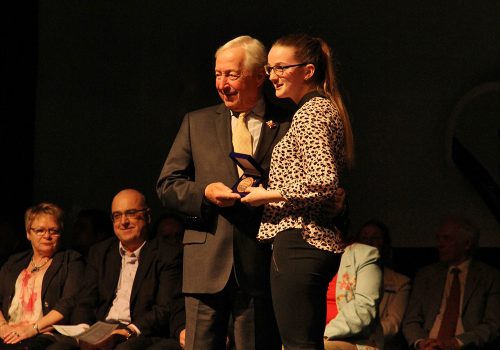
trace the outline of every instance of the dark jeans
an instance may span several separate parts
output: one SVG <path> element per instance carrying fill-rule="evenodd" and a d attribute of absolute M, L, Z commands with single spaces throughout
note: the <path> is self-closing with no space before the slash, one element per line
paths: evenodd
<path fill-rule="evenodd" d="M 273 305 L 278 326 L 285 349 L 324 349 L 323 338 L 326 316 L 326 295 L 328 284 L 338 270 L 341 254 L 336 254 L 318 249 L 310 245 L 302 237 L 301 230 L 297 229 L 281 231 L 275 238 L 273 244 L 273 252 L 270 273 Z"/>

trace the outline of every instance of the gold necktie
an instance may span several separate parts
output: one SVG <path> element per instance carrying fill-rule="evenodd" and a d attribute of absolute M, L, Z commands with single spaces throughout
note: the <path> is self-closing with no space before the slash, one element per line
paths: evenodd
<path fill-rule="evenodd" d="M 243 112 L 239 114 L 234 132 L 232 137 L 233 147 L 234 152 L 252 155 L 252 137 L 248 129 L 246 122 L 246 115 L 248 114 Z M 238 173 L 240 177 L 243 173 L 243 170 L 238 167 Z"/>

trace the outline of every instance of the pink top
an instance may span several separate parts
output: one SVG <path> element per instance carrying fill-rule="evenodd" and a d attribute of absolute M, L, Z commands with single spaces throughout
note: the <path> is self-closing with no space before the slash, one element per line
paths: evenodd
<path fill-rule="evenodd" d="M 46 271 L 46 269 L 39 270 L 33 272 L 29 269 L 23 269 L 17 279 L 15 286 L 15 292 L 9 311 L 9 323 L 14 324 L 22 322 L 34 323 L 43 317 L 41 295 L 43 278 Z"/>

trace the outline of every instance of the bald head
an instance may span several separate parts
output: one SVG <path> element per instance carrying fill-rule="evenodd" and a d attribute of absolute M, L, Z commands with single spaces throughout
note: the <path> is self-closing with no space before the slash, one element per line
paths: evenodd
<path fill-rule="evenodd" d="M 134 189 L 124 189 L 115 195 L 112 202 L 112 209 L 116 202 L 125 200 L 130 201 L 136 202 L 140 207 L 147 207 L 147 205 L 145 197 L 142 193 Z"/>
<path fill-rule="evenodd" d="M 112 202 L 111 208 L 113 220 L 113 226 L 115 234 L 125 248 L 130 251 L 134 251 L 144 243 L 147 237 L 148 231 L 148 226 L 151 221 L 150 210 L 147 205 L 144 195 L 140 192 L 134 189 L 125 189 L 116 194 Z"/>

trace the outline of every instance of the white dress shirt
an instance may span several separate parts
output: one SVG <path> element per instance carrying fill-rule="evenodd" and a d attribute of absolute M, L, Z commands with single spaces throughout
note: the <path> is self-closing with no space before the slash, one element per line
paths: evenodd
<path fill-rule="evenodd" d="M 131 293 L 133 284 L 139 263 L 139 258 L 140 252 L 145 243 L 145 242 L 137 249 L 132 252 L 127 251 L 120 242 L 119 247 L 119 251 L 122 258 L 122 264 L 115 298 L 106 318 L 107 321 L 113 321 L 128 324 L 131 322 L 130 304 Z M 137 327 L 134 327 L 136 331 L 138 331 Z"/>

